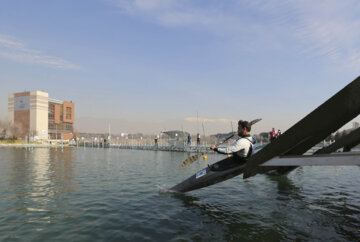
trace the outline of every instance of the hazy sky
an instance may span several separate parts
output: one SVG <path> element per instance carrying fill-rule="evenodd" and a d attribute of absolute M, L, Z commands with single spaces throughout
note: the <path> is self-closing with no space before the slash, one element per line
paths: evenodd
<path fill-rule="evenodd" d="M 107 131 L 110 123 L 112 132 L 131 132 L 156 133 L 164 130 L 181 129 L 194 133 L 198 130 L 207 134 L 231 131 L 231 119 L 235 130 L 237 119 L 251 120 L 260 117 L 264 120 L 254 127 L 254 132 L 269 131 L 273 126 L 284 131 L 357 77 L 360 72 L 360 1 L 343 1 L 225 0 L 33 0 L 1 0 L 0 19 L 0 119 L 7 118 L 7 94 L 29 90 L 42 90 L 49 93 L 50 97 L 75 102 L 75 113 L 76 129 L 80 131 Z"/>

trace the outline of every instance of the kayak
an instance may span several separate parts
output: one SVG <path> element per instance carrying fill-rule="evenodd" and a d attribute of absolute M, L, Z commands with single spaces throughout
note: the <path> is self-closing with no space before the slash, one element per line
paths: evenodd
<path fill-rule="evenodd" d="M 199 171 L 187 179 L 171 188 L 170 189 L 171 191 L 180 192 L 186 192 L 209 186 L 214 184 L 231 178 L 242 173 L 245 167 L 246 161 L 242 158 L 237 157 L 239 156 L 233 155 L 233 156 L 226 158 L 215 163 Z"/>

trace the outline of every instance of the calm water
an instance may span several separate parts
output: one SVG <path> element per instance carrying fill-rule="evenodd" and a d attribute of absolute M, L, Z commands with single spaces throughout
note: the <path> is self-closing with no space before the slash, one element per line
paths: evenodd
<path fill-rule="evenodd" d="M 185 194 L 174 194 L 163 191 L 183 180 L 205 166 L 207 162 L 212 163 L 223 157 L 218 155 L 210 155 L 208 161 L 201 160 L 184 170 L 179 168 L 181 161 L 188 156 L 184 153 L 105 149 L 77 148 L 60 150 L 41 148 L 30 151 L 12 148 L 2 148 L 0 152 L 0 241 L 7 241 L 184 241 L 239 241 L 253 240 L 266 241 L 318 240 L 345 241 L 360 241 L 360 167 L 317 167 L 299 168 L 285 177 L 273 177 L 261 175 L 245 180 L 238 177 L 216 185 Z"/>

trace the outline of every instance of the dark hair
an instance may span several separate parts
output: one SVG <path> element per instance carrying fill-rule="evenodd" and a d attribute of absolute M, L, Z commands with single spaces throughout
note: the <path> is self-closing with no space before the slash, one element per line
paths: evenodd
<path fill-rule="evenodd" d="M 249 133 L 251 130 L 251 124 L 247 121 L 240 120 L 237 122 L 239 123 L 237 124 L 243 128 L 247 128 L 246 129 Z"/>

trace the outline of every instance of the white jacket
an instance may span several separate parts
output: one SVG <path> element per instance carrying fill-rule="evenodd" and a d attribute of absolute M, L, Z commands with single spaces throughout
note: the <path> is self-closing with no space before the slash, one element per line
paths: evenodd
<path fill-rule="evenodd" d="M 253 150 L 253 146 L 256 142 L 254 138 L 250 136 L 245 136 L 247 137 L 239 137 L 231 146 L 224 148 L 217 148 L 217 152 L 222 153 L 229 154 L 233 153 L 238 152 L 237 154 L 241 157 L 247 157 L 249 152 L 251 146 L 252 150 Z"/>

